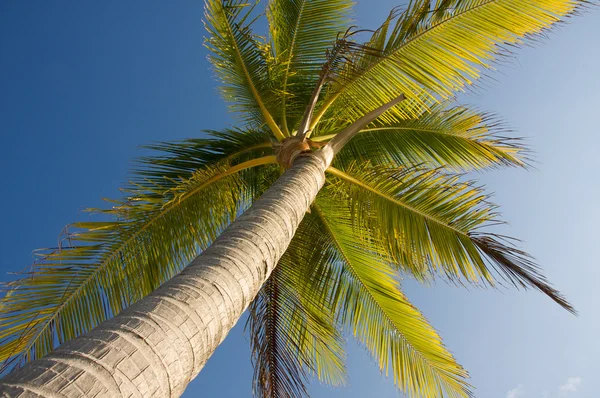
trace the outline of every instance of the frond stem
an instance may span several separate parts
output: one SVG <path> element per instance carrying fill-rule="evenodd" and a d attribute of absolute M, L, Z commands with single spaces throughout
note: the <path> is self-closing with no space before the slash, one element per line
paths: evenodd
<path fill-rule="evenodd" d="M 313 130 L 319 122 L 325 113 L 337 98 L 340 96 L 341 92 L 337 92 L 339 93 L 334 94 L 328 99 L 325 102 L 320 108 L 313 118 L 313 119 L 310 124 L 309 129 L 309 130 Z"/>
<path fill-rule="evenodd" d="M 343 147 L 347 143 L 367 125 L 375 120 L 384 113 L 406 99 L 405 95 L 402 94 L 391 101 L 371 111 L 335 135 L 335 137 L 327 144 L 333 151 L 334 155 L 338 153 Z"/>
<path fill-rule="evenodd" d="M 381 127 L 377 128 L 362 129 L 358 133 L 369 132 L 373 132 L 391 130 L 395 130 L 416 131 L 430 133 L 438 133 L 440 132 L 432 129 L 426 129 L 415 127 Z M 330 134 L 319 136 L 312 138 L 312 141 L 320 142 L 329 140 L 335 137 L 336 133 Z"/>
<path fill-rule="evenodd" d="M 222 162 L 226 162 L 246 152 L 249 152 L 257 149 L 266 148 L 273 148 L 273 144 L 270 142 L 266 142 L 264 143 L 258 144 L 248 147 L 242 149 L 225 157 L 220 161 Z"/>

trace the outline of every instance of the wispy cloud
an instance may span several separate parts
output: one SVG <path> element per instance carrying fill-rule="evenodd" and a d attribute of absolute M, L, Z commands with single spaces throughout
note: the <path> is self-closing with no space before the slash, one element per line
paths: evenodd
<path fill-rule="evenodd" d="M 560 397 L 572 396 L 572 394 L 577 392 L 582 382 L 582 377 L 569 377 L 566 382 L 558 387 L 558 393 Z M 520 398 L 526 396 L 526 392 L 522 383 L 517 386 L 506 393 L 506 398 Z M 549 398 L 551 394 L 547 391 L 541 391 L 541 398 Z"/>
<path fill-rule="evenodd" d="M 582 380 L 580 377 L 569 377 L 566 383 L 559 387 L 559 391 L 561 395 L 561 396 L 565 396 L 570 393 L 572 392 L 576 392 L 581 384 Z"/>
<path fill-rule="evenodd" d="M 513 398 L 524 397 L 525 395 L 525 391 L 523 385 L 519 384 L 517 387 L 507 392 L 506 397 L 507 398 Z"/>

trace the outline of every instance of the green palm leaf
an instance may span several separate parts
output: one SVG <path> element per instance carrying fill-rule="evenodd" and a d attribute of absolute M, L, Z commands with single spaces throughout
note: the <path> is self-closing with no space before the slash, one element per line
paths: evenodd
<path fill-rule="evenodd" d="M 272 0 L 268 6 L 269 30 L 278 71 L 276 75 L 279 80 L 278 85 L 282 95 L 282 121 L 283 129 L 287 132 L 299 122 L 303 114 L 311 93 L 317 82 L 322 65 L 326 60 L 326 52 L 331 48 L 339 33 L 345 31 L 350 23 L 349 16 L 353 3 L 349 0 Z"/>
<path fill-rule="evenodd" d="M 251 305 L 248 324 L 250 332 L 255 372 L 254 377 L 254 394 L 261 397 L 306 397 L 309 376 L 314 375 L 321 381 L 337 387 L 345 382 L 344 351 L 341 338 L 336 328 L 333 309 L 329 298 L 333 280 L 327 277 L 333 257 L 327 237 L 322 234 L 312 215 L 308 215 L 302 222 L 292 242 L 271 276 Z"/>
<path fill-rule="evenodd" d="M 227 162 L 204 167 L 183 178 L 162 177 L 160 172 L 152 171 L 151 159 L 145 159 L 147 175 L 135 181 L 125 191 L 129 196 L 123 201 L 113 201 L 113 209 L 97 210 L 107 221 L 77 223 L 70 226 L 71 231 L 65 238 L 66 244 L 45 254 L 23 278 L 6 284 L 7 293 L 0 303 L 0 321 L 4 327 L 0 330 L 0 358 L 9 367 L 43 356 L 60 344 L 90 330 L 102 321 L 115 315 L 131 304 L 148 294 L 174 275 L 204 248 L 209 245 L 261 188 L 250 185 L 258 181 L 257 173 L 262 174 L 263 166 L 275 163 L 275 156 L 267 156 L 230 166 Z M 166 157 L 158 157 L 158 169 L 165 166 Z M 174 162 L 169 167 L 170 173 L 175 173 Z M 181 174 L 189 173 L 184 164 Z"/>
<path fill-rule="evenodd" d="M 446 349 L 437 333 L 428 323 L 423 316 L 406 298 L 399 289 L 398 284 L 393 277 L 394 269 L 387 264 L 384 247 L 379 247 L 376 241 L 365 241 L 362 237 L 366 235 L 357 233 L 349 209 L 327 195 L 319 195 L 312 211 L 320 218 L 323 233 L 328 235 L 342 265 L 332 277 L 335 282 L 334 300 L 340 321 L 360 340 L 377 360 L 382 371 L 392 373 L 395 382 L 405 392 L 414 397 L 420 396 L 437 397 L 466 397 L 470 395 L 469 386 L 465 381 L 467 374 Z"/>
<path fill-rule="evenodd" d="M 414 168 L 402 170 L 377 167 L 351 165 L 348 169 L 341 171 L 331 167 L 329 171 L 339 179 L 331 187 L 341 200 L 347 200 L 352 210 L 355 225 L 367 224 L 376 235 L 386 240 L 389 250 L 402 267 L 422 280 L 439 271 L 452 280 L 465 279 L 473 283 L 484 282 L 494 285 L 496 279 L 491 271 L 497 269 L 501 276 L 516 286 L 532 286 L 540 290 L 566 309 L 574 313 L 573 308 L 560 293 L 550 286 L 540 273 L 538 268 L 526 254 L 503 244 L 492 235 L 483 234 L 477 231 L 483 226 L 498 222 L 495 212 L 496 206 L 488 202 L 487 197 L 481 189 L 468 182 L 462 182 L 458 176 L 445 175 L 435 171 Z"/>
<path fill-rule="evenodd" d="M 481 76 L 481 68 L 490 68 L 492 61 L 502 54 L 504 46 L 522 44 L 524 39 L 537 35 L 584 6 L 584 2 L 573 0 L 494 0 L 444 1 L 416 0 L 411 2 L 407 10 L 397 18 L 394 12 L 366 45 L 380 53 L 374 56 L 372 51 L 355 57 L 346 69 L 345 73 L 328 91 L 327 98 L 313 124 L 326 112 L 342 120 L 351 121 L 403 93 L 408 99 L 382 119 L 388 124 L 399 119 L 414 118 L 440 100 L 449 98 Z"/>
<path fill-rule="evenodd" d="M 154 152 L 152 156 L 140 158 L 139 167 L 133 170 L 137 176 L 135 184 L 142 185 L 148 184 L 155 186 L 154 179 L 160 179 L 163 187 L 169 178 L 174 180 L 190 178 L 197 169 L 204 167 L 211 167 L 217 164 L 225 162 L 232 166 L 255 159 L 267 156 L 274 155 L 273 148 L 272 133 L 264 130 L 227 129 L 220 131 L 204 131 L 208 138 L 198 138 L 188 139 L 176 142 L 161 142 L 144 146 Z"/>
<path fill-rule="evenodd" d="M 271 89 L 271 82 L 269 78 L 264 44 L 261 45 L 251 31 L 253 6 L 243 0 L 207 0 L 205 16 L 206 21 L 205 26 L 210 35 L 206 40 L 206 45 L 212 53 L 209 58 L 222 84 L 221 91 L 225 100 L 231 103 L 232 110 L 239 112 L 243 120 L 250 124 L 259 125 L 266 124 L 278 140 L 284 139 L 284 135 L 275 120 L 273 111 L 277 102 L 276 97 Z"/>
<path fill-rule="evenodd" d="M 517 139 L 512 139 L 501 136 L 503 129 L 502 123 L 492 116 L 478 113 L 466 107 L 458 107 L 446 109 L 442 106 L 437 106 L 416 120 L 401 120 L 389 123 L 375 123 L 370 127 L 363 130 L 345 146 L 341 153 L 336 157 L 335 164 L 361 160 L 384 165 L 426 165 L 433 168 L 442 167 L 457 171 L 468 171 L 491 167 L 505 166 L 517 166 L 524 167 L 526 163 L 525 155 L 527 151 Z M 314 137 L 313 141 L 323 141 L 333 138 L 334 134 Z"/>

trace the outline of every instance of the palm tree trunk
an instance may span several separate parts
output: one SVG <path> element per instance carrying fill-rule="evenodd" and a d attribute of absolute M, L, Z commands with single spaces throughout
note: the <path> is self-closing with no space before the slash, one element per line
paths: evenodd
<path fill-rule="evenodd" d="M 334 156 L 331 148 L 327 147 L 309 156 L 303 156 L 247 211 L 218 237 L 215 242 L 180 273 L 151 294 L 113 318 L 104 322 L 90 332 L 66 343 L 45 357 L 31 362 L 0 381 L 0 396 L 17 397 L 179 397 L 189 383 L 199 372 L 218 345 L 222 342 L 269 276 L 288 246 L 300 222 L 325 181 L 324 173 Z"/>

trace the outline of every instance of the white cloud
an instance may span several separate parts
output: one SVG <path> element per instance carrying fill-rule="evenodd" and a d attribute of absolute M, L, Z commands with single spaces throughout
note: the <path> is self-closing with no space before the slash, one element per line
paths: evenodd
<path fill-rule="evenodd" d="M 513 398 L 524 397 L 525 395 L 525 391 L 523 385 L 520 384 L 515 388 L 507 392 L 506 397 L 507 398 Z"/>
<path fill-rule="evenodd" d="M 559 387 L 559 390 L 562 396 L 564 396 L 571 392 L 576 392 L 582 381 L 583 380 L 579 377 L 570 377 L 565 384 Z"/>

